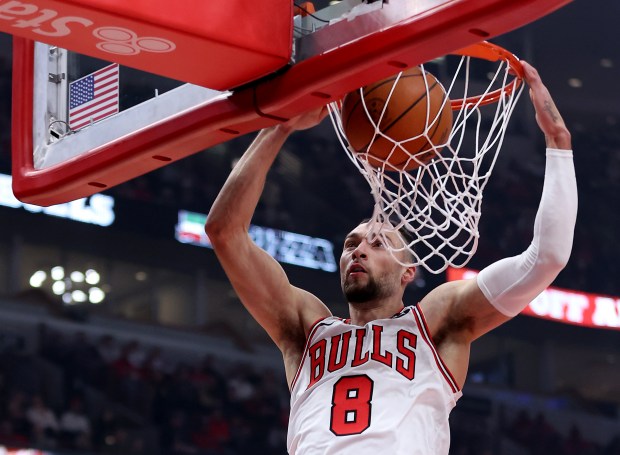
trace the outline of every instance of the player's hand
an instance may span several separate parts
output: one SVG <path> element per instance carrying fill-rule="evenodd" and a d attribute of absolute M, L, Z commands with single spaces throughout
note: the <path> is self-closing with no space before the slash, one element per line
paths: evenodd
<path fill-rule="evenodd" d="M 328 106 L 322 106 L 321 108 L 315 109 L 304 113 L 285 122 L 283 126 L 291 130 L 303 130 L 311 128 L 319 124 L 325 117 L 328 113 Z"/>
<path fill-rule="evenodd" d="M 572 148 L 571 141 L 571 136 L 547 88 L 543 83 L 536 69 L 526 62 L 522 61 L 525 79 L 530 88 L 529 92 L 536 112 L 536 119 L 539 126 L 545 136 L 547 147 L 552 148 L 569 150 Z"/>

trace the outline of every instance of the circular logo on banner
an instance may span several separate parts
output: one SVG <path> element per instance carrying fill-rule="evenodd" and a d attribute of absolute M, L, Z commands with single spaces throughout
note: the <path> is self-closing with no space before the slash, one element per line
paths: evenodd
<path fill-rule="evenodd" d="M 147 52 L 162 53 L 170 52 L 176 49 L 175 43 L 169 40 L 157 37 L 139 37 L 134 31 L 121 27 L 100 27 L 92 31 L 96 38 L 103 40 L 95 46 L 100 50 L 108 53 L 127 56 L 136 55 L 143 51 Z"/>

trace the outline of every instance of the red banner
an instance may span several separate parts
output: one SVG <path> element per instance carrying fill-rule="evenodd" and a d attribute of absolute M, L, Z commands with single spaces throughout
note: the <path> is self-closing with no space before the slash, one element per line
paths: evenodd
<path fill-rule="evenodd" d="M 595 328 L 615 329 L 620 331 L 620 298 L 586 293 L 577 291 L 549 287 L 544 291 L 523 310 L 522 314 L 570 324 Z M 448 268 L 447 273 L 447 280 L 451 281 L 474 278 L 478 272 L 470 269 L 460 269 Z"/>

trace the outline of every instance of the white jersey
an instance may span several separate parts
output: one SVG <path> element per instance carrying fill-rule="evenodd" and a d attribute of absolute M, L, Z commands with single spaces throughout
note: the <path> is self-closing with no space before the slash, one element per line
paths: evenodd
<path fill-rule="evenodd" d="M 320 455 L 335 454 L 376 455 L 380 454 L 401 455 L 448 455 L 450 439 L 448 416 L 461 394 L 459 387 L 437 353 L 420 309 L 416 307 L 408 307 L 390 319 L 375 320 L 362 327 L 351 325 L 348 320 L 335 317 L 328 317 L 317 322 L 310 331 L 300 366 L 293 381 L 291 391 L 291 407 L 287 443 L 290 455 Z"/>

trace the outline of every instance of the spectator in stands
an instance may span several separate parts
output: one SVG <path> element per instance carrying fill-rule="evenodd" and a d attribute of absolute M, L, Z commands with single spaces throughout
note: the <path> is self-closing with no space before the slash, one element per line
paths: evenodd
<path fill-rule="evenodd" d="M 140 368 L 141 376 L 144 381 L 152 382 L 154 378 L 171 373 L 174 369 L 168 360 L 164 356 L 161 347 L 156 346 L 150 348 L 146 354 Z"/>
<path fill-rule="evenodd" d="M 133 340 L 123 346 L 119 355 L 115 362 L 111 365 L 113 373 L 113 382 L 116 389 L 112 391 L 119 399 L 129 406 L 142 406 L 144 402 L 144 395 L 146 392 L 142 378 L 142 371 L 141 367 L 144 359 L 144 354 L 137 341 Z"/>
<path fill-rule="evenodd" d="M 105 334 L 100 337 L 97 344 L 97 348 L 99 355 L 104 361 L 108 365 L 112 365 L 118 358 L 120 354 L 118 346 L 116 343 L 114 338 L 109 334 Z"/>
<path fill-rule="evenodd" d="M 179 363 L 173 376 L 173 380 L 168 391 L 169 395 L 168 398 L 170 404 L 184 410 L 193 411 L 199 407 L 198 400 L 198 393 L 194 385 L 191 380 L 192 368 L 188 363 Z"/>
<path fill-rule="evenodd" d="M 595 445 L 589 441 L 587 441 L 583 438 L 580 429 L 576 425 L 572 425 L 569 432 L 568 438 L 564 441 L 561 453 L 564 455 L 595 455 L 598 451 Z"/>
<path fill-rule="evenodd" d="M 232 443 L 235 453 L 253 453 L 256 447 L 252 438 L 253 437 L 251 425 L 246 420 L 239 416 L 234 416 L 231 420 L 231 431 L 234 436 Z"/>
<path fill-rule="evenodd" d="M 94 447 L 98 448 L 112 445 L 115 441 L 115 435 L 118 428 L 122 426 L 118 419 L 117 415 L 111 406 L 106 406 L 98 415 L 94 421 L 92 427 L 92 439 Z"/>
<path fill-rule="evenodd" d="M 233 436 L 231 432 L 230 423 L 221 409 L 215 409 L 210 416 L 204 415 L 201 424 L 192 435 L 192 440 L 195 445 L 201 449 L 214 451 L 218 453 L 222 452 L 229 447 Z"/>
<path fill-rule="evenodd" d="M 166 455 L 171 455 L 193 453 L 197 453 L 197 451 L 192 443 L 187 414 L 179 409 L 171 413 L 169 420 L 162 430 L 161 435 L 161 445 Z"/>
<path fill-rule="evenodd" d="M 45 447 L 52 447 L 56 445 L 59 428 L 58 420 L 54 411 L 47 406 L 43 398 L 39 394 L 32 397 L 30 406 L 25 414 L 30 425 L 30 432 L 31 438 L 37 445 Z"/>
<path fill-rule="evenodd" d="M 229 385 L 226 379 L 224 379 L 223 372 L 217 370 L 215 361 L 212 356 L 207 355 L 202 360 L 201 364 L 192 371 L 191 380 L 196 389 L 200 406 L 205 412 L 209 413 L 215 408 L 221 408 L 228 405 L 229 399 Z"/>
<path fill-rule="evenodd" d="M 198 377 L 192 378 L 192 381 L 196 388 L 196 391 L 198 395 L 198 402 L 202 410 L 206 412 L 210 412 L 215 409 L 224 407 L 228 402 L 227 398 L 228 390 L 224 383 L 219 381 L 217 377 L 212 375 L 202 374 Z"/>
<path fill-rule="evenodd" d="M 12 447 L 24 447 L 29 444 L 29 440 L 26 434 L 16 430 L 12 422 L 7 418 L 3 418 L 5 419 L 0 420 L 0 443 Z"/>
<path fill-rule="evenodd" d="M 64 361 L 69 378 L 67 378 L 69 387 L 66 393 L 70 394 L 75 389 L 80 387 L 83 383 L 98 386 L 102 386 L 105 378 L 104 373 L 106 366 L 104 359 L 100 356 L 99 351 L 96 346 L 91 343 L 84 332 L 79 331 L 74 334 L 73 338 L 70 342 L 70 351 L 68 354 L 68 358 Z"/>
<path fill-rule="evenodd" d="M 254 375 L 247 371 L 247 367 L 243 366 L 237 366 L 236 371 L 235 370 L 230 378 L 229 376 L 228 385 L 231 402 L 237 407 L 242 407 L 247 402 L 253 399 L 256 393 L 256 388 L 254 383 L 251 379 Z"/>
<path fill-rule="evenodd" d="M 554 427 L 550 425 L 545 416 L 542 412 L 538 412 L 532 426 L 531 437 L 528 445 L 532 448 L 532 453 L 536 454 L 545 455 L 552 453 L 558 450 L 560 446 L 560 435 Z"/>
<path fill-rule="evenodd" d="M 58 364 L 64 364 L 67 360 L 70 349 L 70 344 L 65 333 L 54 329 L 45 324 L 40 324 L 39 329 L 39 351 L 42 356 Z"/>
<path fill-rule="evenodd" d="M 527 410 L 521 410 L 517 415 L 513 423 L 509 426 L 508 431 L 509 436 L 516 442 L 523 445 L 527 445 L 530 442 L 533 430 L 533 424 L 531 418 Z"/>
<path fill-rule="evenodd" d="M 74 395 L 69 402 L 69 408 L 62 413 L 59 424 L 62 439 L 66 446 L 77 449 L 87 449 L 91 447 L 91 424 L 89 419 L 85 413 L 83 407 L 83 401 L 80 396 Z"/>
<path fill-rule="evenodd" d="M 602 455 L 616 455 L 620 454 L 620 435 L 616 435 L 607 445 L 602 452 Z"/>
<path fill-rule="evenodd" d="M 145 357 L 144 353 L 136 339 L 126 343 L 122 348 L 117 358 L 112 365 L 118 377 L 126 376 L 134 372 L 140 372 L 141 367 Z"/>
<path fill-rule="evenodd" d="M 104 453 L 112 455 L 143 455 L 147 453 L 144 450 L 141 439 L 131 437 L 128 430 L 122 427 L 117 427 L 110 436 L 103 451 Z M 167 455 L 164 451 L 163 453 Z"/>
<path fill-rule="evenodd" d="M 26 416 L 27 406 L 26 397 L 24 393 L 20 391 L 12 391 L 9 396 L 5 414 L 8 420 L 11 424 L 12 429 L 15 434 L 27 436 L 29 432 L 29 425 L 30 425 Z"/>

